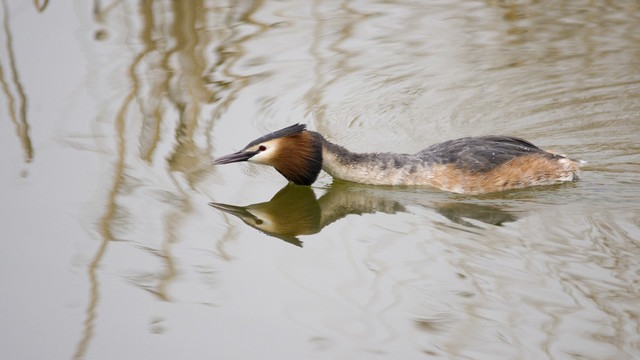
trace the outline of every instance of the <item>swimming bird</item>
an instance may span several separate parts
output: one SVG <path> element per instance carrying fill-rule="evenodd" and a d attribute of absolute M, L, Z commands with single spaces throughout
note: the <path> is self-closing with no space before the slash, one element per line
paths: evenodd
<path fill-rule="evenodd" d="M 330 142 L 318 132 L 307 130 L 305 124 L 295 124 L 256 139 L 237 152 L 217 158 L 211 164 L 218 165 L 245 161 L 272 166 L 289 181 L 299 185 L 310 185 L 315 182 L 322 169 L 335 178 L 364 184 L 383 185 L 429 186 L 454 193 L 477 194 L 488 193 L 539 185 L 550 185 L 574 180 L 578 178 L 580 162 L 556 153 L 543 150 L 528 141 L 517 137 L 493 135 L 461 138 L 432 145 L 414 154 L 388 153 L 354 153 L 339 145 Z"/>

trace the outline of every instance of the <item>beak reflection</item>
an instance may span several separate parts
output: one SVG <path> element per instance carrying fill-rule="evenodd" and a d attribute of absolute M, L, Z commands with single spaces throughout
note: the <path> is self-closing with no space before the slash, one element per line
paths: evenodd
<path fill-rule="evenodd" d="M 321 211 L 313 190 L 308 186 L 301 186 L 290 183 L 273 196 L 270 201 L 246 206 L 238 206 L 219 203 L 209 203 L 212 207 L 239 218 L 248 225 L 266 234 L 283 240 L 297 246 L 303 246 L 296 236 L 314 234 L 321 230 Z"/>
<path fill-rule="evenodd" d="M 258 222 L 259 218 L 258 218 L 249 211 L 248 211 L 246 207 L 232 205 L 219 203 L 212 203 L 214 202 L 208 204 L 217 209 L 230 214 L 238 217 L 242 219 L 250 219 Z"/>

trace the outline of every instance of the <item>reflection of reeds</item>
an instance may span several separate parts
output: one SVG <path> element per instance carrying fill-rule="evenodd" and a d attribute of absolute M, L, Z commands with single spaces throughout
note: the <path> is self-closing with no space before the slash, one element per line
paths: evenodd
<path fill-rule="evenodd" d="M 2 1 L 3 13 L 3 27 L 6 38 L 6 53 L 8 57 L 10 73 L 10 80 L 13 84 L 9 84 L 5 78 L 2 63 L 0 63 L 0 83 L 7 99 L 9 115 L 15 127 L 17 135 L 22 145 L 24 153 L 24 161 L 28 163 L 32 161 L 33 157 L 33 149 L 31 139 L 29 135 L 29 125 L 27 119 L 27 99 L 17 71 L 13 46 L 13 39 L 9 23 L 9 11 L 5 0 Z"/>
<path fill-rule="evenodd" d="M 43 0 L 41 5 L 39 0 L 34 0 L 34 5 L 38 12 L 43 12 L 46 8 L 48 5 L 49 1 L 47 0 Z"/>
<path fill-rule="evenodd" d="M 109 193 L 105 211 L 100 221 L 99 231 L 102 236 L 102 241 L 88 268 L 89 279 L 91 284 L 90 301 L 86 311 L 87 315 L 82 339 L 78 344 L 74 359 L 79 359 L 83 358 L 88 346 L 89 341 L 93 336 L 94 321 L 96 316 L 96 310 L 99 299 L 99 284 L 97 274 L 97 270 L 108 245 L 110 241 L 114 239 L 112 231 L 112 224 L 117 215 L 117 206 L 116 199 L 124 178 L 125 152 L 126 152 L 125 137 L 125 116 L 127 108 L 133 99 L 133 95 L 131 93 L 126 99 L 116 116 L 115 123 L 117 133 L 117 137 L 119 141 L 117 150 L 118 156 L 115 168 L 114 182 Z"/>
<path fill-rule="evenodd" d="M 133 53 L 122 70 L 130 88 L 119 96 L 118 108 L 112 116 L 115 132 L 114 136 L 116 153 L 112 181 L 98 230 L 101 236 L 101 243 L 87 270 L 91 289 L 82 336 L 76 348 L 75 359 L 84 358 L 94 334 L 94 324 L 100 299 L 98 269 L 107 247 L 112 240 L 120 239 L 125 230 L 122 225 L 131 225 L 131 214 L 125 215 L 130 189 L 127 180 L 135 174 L 129 170 L 138 165 L 128 164 L 128 159 L 140 160 L 151 165 L 156 161 L 166 161 L 166 172 L 158 175 L 169 183 L 178 201 L 157 220 L 164 227 L 161 243 L 154 247 L 141 247 L 163 261 L 164 270 L 149 277 L 141 277 L 129 283 L 152 294 L 162 301 L 170 301 L 169 289 L 177 273 L 172 247 L 179 239 L 180 229 L 187 214 L 192 211 L 191 200 L 183 184 L 193 187 L 208 170 L 206 161 L 212 149 L 210 134 L 213 121 L 221 117 L 234 99 L 236 93 L 249 84 L 249 76 L 233 74 L 232 66 L 243 56 L 242 42 L 249 40 L 254 34 L 239 33 L 233 28 L 239 22 L 257 25 L 256 33 L 267 27 L 251 20 L 251 15 L 258 9 L 260 2 L 253 3 L 247 7 L 213 7 L 200 0 L 192 2 L 142 0 L 134 12 L 127 11 L 128 3 L 117 2 L 103 8 L 99 1 L 94 2 L 94 21 L 106 27 L 113 23 L 115 32 L 122 31 L 115 15 L 124 17 L 126 30 L 134 37 L 120 46 L 132 45 Z M 140 129 L 134 128 L 139 116 L 141 120 Z M 197 142 L 198 137 L 206 139 L 206 144 Z M 172 146 L 160 147 L 163 140 Z M 155 283 L 149 285 L 148 278 L 155 279 Z M 171 135 L 168 124 L 174 124 Z M 164 154 L 157 154 L 160 149 L 166 150 Z M 130 151 L 137 146 L 139 152 Z M 105 71 L 100 66 L 95 71 Z M 112 105 L 106 104 L 104 108 L 109 109 Z"/>
<path fill-rule="evenodd" d="M 100 262 L 105 253 L 108 242 L 104 239 L 89 265 L 88 271 L 89 279 L 91 286 L 90 290 L 89 303 L 86 310 L 86 317 L 84 323 L 83 335 L 76 347 L 76 350 L 73 359 L 83 359 L 88 347 L 89 342 L 92 338 L 94 333 L 94 324 L 97 313 L 96 311 L 99 298 L 99 292 L 97 274 L 97 270 Z"/>
<path fill-rule="evenodd" d="M 355 54 L 349 46 L 344 46 L 345 42 L 352 38 L 353 28 L 368 16 L 359 12 L 354 8 L 350 6 L 350 0 L 340 2 L 339 15 L 335 14 L 328 15 L 320 10 L 318 2 L 314 2 L 312 9 L 312 15 L 315 21 L 313 37 L 309 51 L 315 61 L 314 74 L 316 78 L 313 85 L 304 97 L 308 103 L 308 111 L 314 114 L 317 130 L 328 133 L 332 126 L 325 124 L 326 108 L 323 99 L 324 92 L 330 85 L 346 76 L 352 70 L 350 62 Z M 332 33 L 334 26 L 339 30 Z"/>

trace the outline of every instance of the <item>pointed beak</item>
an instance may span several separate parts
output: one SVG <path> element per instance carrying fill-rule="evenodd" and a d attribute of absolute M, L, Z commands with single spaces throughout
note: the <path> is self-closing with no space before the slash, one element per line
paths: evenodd
<path fill-rule="evenodd" d="M 246 151 L 242 150 L 237 152 L 223 156 L 213 160 L 212 163 L 213 165 L 217 165 L 233 163 L 237 162 L 246 161 L 258 153 L 258 151 Z"/>

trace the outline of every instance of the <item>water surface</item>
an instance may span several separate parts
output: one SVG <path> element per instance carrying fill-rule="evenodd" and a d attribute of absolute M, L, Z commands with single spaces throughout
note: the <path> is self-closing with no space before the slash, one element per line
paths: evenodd
<path fill-rule="evenodd" d="M 0 257 L 0 347 L 4 358 L 107 359 L 151 358 L 406 359 L 437 358 L 484 359 L 631 359 L 640 357 L 640 24 L 640 7 L 636 2 L 372 1 L 274 1 L 236 2 L 178 1 L 31 3 L 3 0 L 0 61 L 2 172 L 2 249 Z M 365 186 L 334 180 L 324 173 L 312 187 L 289 186 L 276 171 L 250 164 L 210 167 L 212 158 L 237 150 L 256 137 L 299 121 L 351 150 L 413 152 L 437 142 L 468 135 L 505 134 L 523 137 L 540 146 L 586 161 L 580 182 L 477 196 L 450 194 L 431 189 Z"/>

